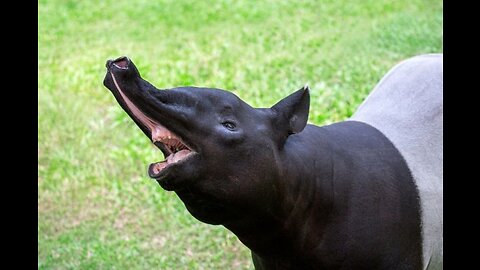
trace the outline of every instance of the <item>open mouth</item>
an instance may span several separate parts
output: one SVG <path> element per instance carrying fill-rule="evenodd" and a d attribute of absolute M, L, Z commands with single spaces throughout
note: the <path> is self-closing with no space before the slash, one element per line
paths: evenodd
<path fill-rule="evenodd" d="M 127 97 L 115 78 L 114 72 L 111 71 L 111 68 L 116 68 L 127 71 L 130 61 L 127 57 L 121 57 L 114 60 L 110 60 L 106 63 L 112 78 L 115 86 L 129 110 L 135 117 L 140 122 L 150 130 L 152 142 L 164 153 L 165 160 L 150 164 L 148 171 L 149 177 L 159 180 L 167 169 L 175 164 L 179 164 L 184 162 L 195 153 L 181 138 L 153 119 L 144 113 Z"/>
<path fill-rule="evenodd" d="M 150 164 L 148 171 L 150 177 L 154 178 L 158 178 L 162 176 L 162 172 L 167 168 L 172 165 L 177 163 L 182 162 L 194 153 L 191 149 L 182 142 L 178 137 L 172 136 L 164 137 L 158 142 L 163 143 L 171 153 L 166 156 L 166 160 L 162 161 Z"/>

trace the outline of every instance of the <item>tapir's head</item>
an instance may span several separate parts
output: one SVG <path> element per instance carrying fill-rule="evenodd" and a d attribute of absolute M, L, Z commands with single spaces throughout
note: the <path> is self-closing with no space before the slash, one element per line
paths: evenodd
<path fill-rule="evenodd" d="M 125 56 L 106 62 L 107 72 L 103 85 L 109 88 L 119 103 L 139 127 L 164 154 L 165 160 L 153 163 L 148 168 L 148 175 L 156 180 L 164 189 L 175 191 L 183 201 L 190 212 L 198 219 L 207 223 L 218 224 L 232 219 L 246 211 L 263 207 L 275 199 L 276 180 L 281 173 L 283 161 L 279 157 L 289 135 L 302 131 L 307 122 L 309 107 L 309 91 L 306 86 L 269 108 L 253 108 L 233 94 L 223 90 L 206 88 L 182 87 L 165 90 L 159 90 L 142 78 L 132 61 Z"/>

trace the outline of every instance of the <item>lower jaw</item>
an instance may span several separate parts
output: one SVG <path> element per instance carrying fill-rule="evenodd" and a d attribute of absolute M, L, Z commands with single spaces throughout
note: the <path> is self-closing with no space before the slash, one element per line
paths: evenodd
<path fill-rule="evenodd" d="M 155 165 L 155 163 L 149 165 L 148 170 L 149 177 L 157 181 L 158 184 L 165 190 L 170 191 L 174 191 L 178 189 L 176 186 L 177 182 L 178 179 L 174 179 L 176 178 L 171 176 L 169 172 L 170 168 L 166 168 L 162 170 L 162 171 L 155 175 L 154 175 L 150 172 L 152 171 L 151 167 Z"/>
<path fill-rule="evenodd" d="M 169 171 L 174 167 L 181 166 L 186 162 L 191 162 L 191 160 L 194 156 L 196 153 L 192 151 L 184 156 L 180 160 L 176 160 L 171 156 L 167 157 L 167 159 L 163 161 L 150 164 L 148 168 L 148 173 L 149 177 L 158 181 L 160 181 L 165 178 L 168 174 Z M 177 170 L 175 171 L 178 171 L 178 167 Z"/>
<path fill-rule="evenodd" d="M 156 172 L 156 168 L 158 165 L 156 164 L 160 164 L 160 162 L 156 162 L 158 163 L 151 163 L 148 168 L 148 173 L 149 177 L 153 179 L 157 179 L 161 177 L 162 173 L 163 172 L 165 171 L 167 164 L 165 164 L 165 168 L 164 168 L 160 171 Z M 166 162 L 161 162 L 161 163 L 165 163 Z"/>

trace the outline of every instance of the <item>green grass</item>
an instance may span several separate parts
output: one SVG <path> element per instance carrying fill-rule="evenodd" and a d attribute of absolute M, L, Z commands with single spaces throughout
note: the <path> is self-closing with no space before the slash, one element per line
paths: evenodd
<path fill-rule="evenodd" d="M 252 105 L 262 107 L 271 106 L 279 99 L 308 83 L 312 90 L 310 122 L 320 125 L 342 120 L 350 116 L 384 73 L 398 61 L 420 53 L 443 52 L 443 6 L 440 0 L 389 1 L 385 0 L 345 1 L 195 1 L 149 1 L 53 1 L 39 0 L 38 58 L 38 269 L 253 269 L 249 252 L 236 237 L 222 227 L 203 224 L 191 217 L 174 193 L 164 191 L 146 175 L 146 166 L 162 156 L 120 108 L 102 83 L 105 72 L 104 64 L 107 59 L 127 55 L 133 59 L 144 78 L 161 88 L 185 85 L 209 86 L 230 90 Z"/>

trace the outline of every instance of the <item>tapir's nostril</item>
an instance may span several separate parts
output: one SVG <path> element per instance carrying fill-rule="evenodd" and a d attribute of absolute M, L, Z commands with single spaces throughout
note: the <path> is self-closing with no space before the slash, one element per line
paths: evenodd
<path fill-rule="evenodd" d="M 111 68 L 112 66 L 112 65 L 118 68 L 123 69 L 128 69 L 128 66 L 130 62 L 129 58 L 125 56 L 123 56 L 113 60 L 107 60 L 106 65 L 107 69 Z"/>
<path fill-rule="evenodd" d="M 126 56 L 125 56 L 117 58 L 113 62 L 113 64 L 120 68 L 124 69 L 128 68 L 129 60 Z"/>

